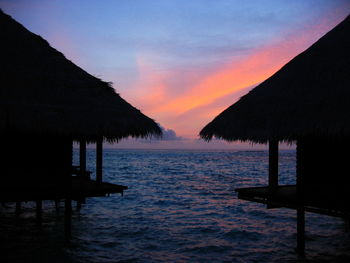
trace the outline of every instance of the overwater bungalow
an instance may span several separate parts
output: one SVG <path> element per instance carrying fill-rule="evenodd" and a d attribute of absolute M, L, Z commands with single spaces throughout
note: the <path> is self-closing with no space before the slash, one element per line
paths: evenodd
<path fill-rule="evenodd" d="M 214 137 L 230 141 L 247 141 L 269 145 L 269 161 L 268 186 L 236 189 L 238 193 L 238 198 L 266 204 L 269 208 L 280 207 L 292 208 L 297 210 L 297 244 L 299 253 L 304 254 L 304 211 L 349 218 L 350 212 L 348 193 L 350 188 L 348 166 L 350 137 L 350 15 L 345 20 L 321 38 L 309 48 L 294 58 L 273 75 L 256 87 L 234 104 L 225 110 L 201 130 L 200 136 L 208 141 Z M 279 185 L 278 174 L 278 160 L 279 142 L 296 143 L 296 185 Z"/>
<path fill-rule="evenodd" d="M 0 10 L 1 39 L 0 44 L 1 59 L 0 84 L 0 131 L 2 140 L 1 153 L 1 169 L 0 202 L 16 202 L 18 211 L 22 201 L 36 201 L 39 219 L 43 200 L 65 200 L 67 230 L 69 230 L 71 200 L 84 202 L 85 198 L 91 196 L 102 196 L 112 193 L 121 193 L 128 187 L 102 182 L 102 153 L 103 142 L 114 142 L 127 137 L 144 137 L 161 135 L 161 130 L 155 122 L 125 101 L 115 92 L 110 83 L 105 82 L 91 75 L 70 61 L 41 37 L 31 32 Z M 86 143 L 96 143 L 96 178 L 90 178 L 90 172 L 86 170 Z M 72 142 L 78 142 L 80 146 L 80 163 L 78 167 L 72 167 Z"/>

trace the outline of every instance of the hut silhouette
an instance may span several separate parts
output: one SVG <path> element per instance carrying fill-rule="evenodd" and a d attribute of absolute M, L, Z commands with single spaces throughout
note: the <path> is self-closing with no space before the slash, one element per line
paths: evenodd
<path fill-rule="evenodd" d="M 201 130 L 200 136 L 204 139 L 209 141 L 214 137 L 230 141 L 250 141 L 256 143 L 269 143 L 269 178 L 267 187 L 236 189 L 239 198 L 266 204 L 270 207 L 285 207 L 297 209 L 298 253 L 304 254 L 304 210 L 334 216 L 349 217 L 348 193 L 350 185 L 348 178 L 348 152 L 350 144 L 350 17 L 349 16 L 305 51 L 294 58 L 273 75 L 244 96 L 236 103 L 225 110 Z M 278 142 L 297 142 L 296 185 L 279 186 L 278 181 Z"/>
<path fill-rule="evenodd" d="M 102 182 L 102 151 L 103 141 L 114 142 L 126 137 L 147 137 L 152 135 L 161 136 L 161 130 L 155 122 L 125 101 L 115 92 L 110 83 L 105 82 L 89 74 L 64 57 L 64 55 L 53 48 L 41 37 L 31 32 L 0 10 L 1 39 L 0 44 L 1 60 L 0 83 L 0 131 L 2 140 L 1 153 L 1 169 L 0 202 L 17 202 L 18 209 L 21 201 L 36 201 L 38 216 L 40 217 L 42 200 L 54 200 L 65 199 L 67 219 L 66 224 L 69 232 L 69 214 L 72 200 L 83 202 L 86 196 L 103 196 L 110 193 L 122 193 L 127 187 Z M 92 180 L 86 168 L 86 142 L 96 143 L 96 179 Z M 72 168 L 72 141 L 80 142 L 80 165 Z"/>

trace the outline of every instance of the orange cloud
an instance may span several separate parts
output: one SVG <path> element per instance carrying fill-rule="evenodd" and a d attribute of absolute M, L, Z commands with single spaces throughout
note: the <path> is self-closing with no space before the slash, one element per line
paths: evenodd
<path fill-rule="evenodd" d="M 293 57 L 307 47 L 310 42 L 310 38 L 307 34 L 292 35 L 281 41 L 274 41 L 273 44 L 267 45 L 257 50 L 252 54 L 239 61 L 231 63 L 206 76 L 198 83 L 194 83 L 188 92 L 179 97 L 164 103 L 158 107 L 153 107 L 153 113 L 164 112 L 170 112 L 177 115 L 182 114 L 192 109 L 211 103 L 219 98 L 240 90 L 246 87 L 262 82 L 274 73 Z M 317 29 L 321 28 L 318 24 Z"/>
<path fill-rule="evenodd" d="M 141 59 L 139 61 L 140 80 L 139 84 L 141 89 L 147 90 L 147 92 L 140 96 L 141 92 L 138 97 L 137 102 L 131 98 L 130 101 L 136 102 L 136 105 L 142 105 L 141 109 L 161 123 L 165 127 L 173 129 L 181 136 L 196 137 L 200 129 L 220 112 L 233 103 L 242 95 L 240 91 L 250 86 L 254 85 L 263 81 L 272 75 L 293 57 L 307 48 L 321 36 L 338 23 L 337 19 L 331 19 L 328 17 L 319 23 L 297 31 L 287 34 L 284 39 L 276 39 L 265 45 L 238 61 L 229 63 L 218 68 L 210 73 L 205 75 L 198 81 L 188 81 L 189 85 L 183 88 L 185 92 L 175 95 L 170 93 L 171 88 L 168 84 L 170 79 L 178 78 L 191 79 L 192 75 L 175 72 L 160 73 L 154 70 Z M 233 94 L 232 101 L 228 104 L 223 104 L 220 98 Z"/>

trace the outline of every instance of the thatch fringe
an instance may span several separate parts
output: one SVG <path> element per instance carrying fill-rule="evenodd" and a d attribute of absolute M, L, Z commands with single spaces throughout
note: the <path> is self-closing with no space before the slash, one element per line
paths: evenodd
<path fill-rule="evenodd" d="M 0 23 L 1 33 L 0 50 L 1 54 L 0 89 L 0 133 L 8 133 L 25 134 L 29 133 L 64 136 L 69 136 L 77 139 L 82 138 L 93 140 L 103 137 L 108 141 L 116 141 L 128 136 L 137 137 L 161 136 L 161 130 L 155 122 L 125 101 L 115 92 L 110 83 L 105 82 L 89 74 L 64 57 L 64 55 L 53 48 L 41 37 L 30 32 L 21 25 L 0 10 Z"/>
<path fill-rule="evenodd" d="M 250 141 L 260 143 L 264 143 L 272 139 L 289 142 L 294 141 L 301 137 L 313 136 L 338 138 L 350 135 L 350 50 L 350 15 L 348 17 L 309 48 L 294 58 L 271 77 L 259 85 L 234 104 L 225 110 L 201 130 L 200 137 L 208 141 L 214 137 L 230 141 Z"/>

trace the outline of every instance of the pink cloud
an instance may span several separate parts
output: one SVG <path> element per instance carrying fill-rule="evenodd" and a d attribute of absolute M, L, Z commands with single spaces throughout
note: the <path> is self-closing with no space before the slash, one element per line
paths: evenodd
<path fill-rule="evenodd" d="M 272 75 L 291 59 L 308 47 L 326 32 L 340 22 L 339 10 L 334 10 L 331 15 L 327 15 L 318 23 L 287 31 L 285 35 L 277 39 L 273 39 L 240 60 L 225 64 L 200 77 L 193 78 L 193 71 L 189 73 L 176 71 L 168 72 L 157 71 L 142 58 L 138 58 L 139 80 L 136 88 L 137 92 L 130 95 L 130 101 L 141 106 L 141 110 L 159 122 L 165 127 L 173 129 L 181 136 L 196 138 L 200 129 L 222 111 L 236 101 L 243 95 L 241 91 L 246 91 L 247 88 L 263 81 Z M 178 93 L 171 92 L 171 83 L 181 77 L 186 86 Z M 230 97 L 230 101 L 222 99 Z"/>

